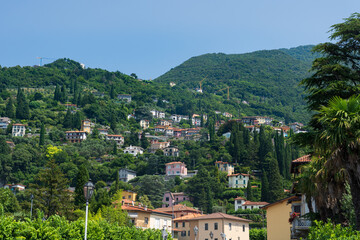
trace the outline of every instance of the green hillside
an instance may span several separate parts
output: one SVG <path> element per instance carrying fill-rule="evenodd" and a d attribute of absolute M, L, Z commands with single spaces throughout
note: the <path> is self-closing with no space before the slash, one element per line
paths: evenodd
<path fill-rule="evenodd" d="M 226 100 L 227 90 L 217 91 L 230 86 L 230 101 L 225 101 L 224 104 L 230 104 L 241 103 L 237 106 L 241 115 L 246 115 L 259 114 L 272 116 L 289 120 L 307 121 L 309 114 L 304 110 L 305 106 L 303 88 L 298 85 L 300 81 L 308 75 L 311 63 L 315 56 L 312 55 L 311 50 L 312 46 L 303 46 L 295 48 L 289 49 L 270 50 L 266 50 L 243 54 L 207 54 L 191 58 L 180 65 L 172 69 L 153 81 L 161 83 L 167 83 L 174 82 L 180 87 L 194 89 L 199 87 L 199 82 L 205 78 L 203 82 L 203 91 L 207 93 L 221 95 Z"/>

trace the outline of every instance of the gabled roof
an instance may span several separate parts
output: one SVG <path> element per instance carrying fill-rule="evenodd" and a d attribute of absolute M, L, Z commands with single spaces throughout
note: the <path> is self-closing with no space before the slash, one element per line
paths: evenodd
<path fill-rule="evenodd" d="M 174 207 L 159 208 L 155 209 L 158 211 L 169 212 L 186 212 L 184 211 L 190 212 L 188 211 L 193 212 L 199 213 L 202 211 L 186 206 L 181 204 L 177 204 L 177 205 L 172 206 Z"/>
<path fill-rule="evenodd" d="M 305 155 L 292 161 L 292 163 L 301 163 L 299 162 L 304 163 L 311 162 L 311 155 L 309 154 L 307 155 Z"/>
<path fill-rule="evenodd" d="M 181 162 L 172 162 L 164 164 L 167 165 L 178 164 L 182 164 L 187 165 L 185 163 Z"/>
<path fill-rule="evenodd" d="M 241 205 L 245 205 L 248 206 L 257 205 L 266 205 L 270 203 L 266 202 L 258 202 L 246 201 L 246 202 Z"/>
<path fill-rule="evenodd" d="M 251 220 L 241 218 L 226 214 L 224 213 L 219 212 L 211 214 L 207 215 L 204 215 L 197 217 L 189 219 L 188 220 L 188 221 L 199 220 L 216 219 L 229 219 L 237 221 L 247 222 L 251 222 Z"/>
<path fill-rule="evenodd" d="M 228 177 L 237 176 L 241 175 L 244 176 L 250 176 L 250 174 L 238 173 L 234 174 L 229 174 Z"/>
<path fill-rule="evenodd" d="M 173 221 L 183 221 L 188 220 L 193 218 L 202 216 L 204 214 L 196 213 L 190 213 L 186 215 L 184 215 L 184 216 L 173 219 Z"/>
<path fill-rule="evenodd" d="M 143 212 L 149 213 L 165 215 L 170 217 L 174 216 L 171 213 L 163 212 L 156 209 L 155 210 L 153 209 L 144 208 L 144 207 L 128 205 L 125 204 L 121 206 L 121 209 L 124 210 L 128 211 Z"/>
<path fill-rule="evenodd" d="M 284 198 L 277 201 L 273 203 L 268 204 L 260 208 L 262 209 L 266 209 L 273 206 L 284 202 L 284 201 L 288 201 L 292 199 L 297 198 L 297 196 L 289 196 L 291 197 Z"/>
<path fill-rule="evenodd" d="M 246 199 L 242 197 L 238 197 L 233 200 L 246 200 Z"/>

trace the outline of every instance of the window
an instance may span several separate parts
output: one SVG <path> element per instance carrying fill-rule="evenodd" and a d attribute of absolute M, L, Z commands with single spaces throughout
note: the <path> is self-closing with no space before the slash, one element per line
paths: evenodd
<path fill-rule="evenodd" d="M 175 223 L 176 227 L 177 229 L 178 227 L 178 222 Z"/>
<path fill-rule="evenodd" d="M 166 201 L 168 202 L 169 201 L 169 197 L 166 197 Z"/>
<path fill-rule="evenodd" d="M 188 236 L 190 236 L 190 231 L 188 231 Z"/>
<path fill-rule="evenodd" d="M 233 224 L 229 223 L 229 231 L 231 231 L 232 225 Z"/>
<path fill-rule="evenodd" d="M 218 223 L 214 223 L 214 230 L 218 230 Z"/>
<path fill-rule="evenodd" d="M 171 166 L 168 166 L 168 169 L 171 169 Z"/>
<path fill-rule="evenodd" d="M 238 180 L 236 180 L 236 184 L 238 184 Z"/>
<path fill-rule="evenodd" d="M 182 222 L 182 227 L 185 227 L 185 222 Z"/>
<path fill-rule="evenodd" d="M 245 232 L 245 225 L 243 225 L 243 232 Z"/>
<path fill-rule="evenodd" d="M 131 199 L 131 195 L 129 195 L 128 198 Z"/>
<path fill-rule="evenodd" d="M 159 218 L 155 218 L 155 227 L 156 229 L 160 229 L 160 219 Z"/>
<path fill-rule="evenodd" d="M 246 184 L 246 180 L 243 180 L 243 184 L 247 185 Z"/>
<path fill-rule="evenodd" d="M 149 220 L 148 217 L 145 217 L 144 222 L 146 223 L 144 224 L 148 224 Z"/>
<path fill-rule="evenodd" d="M 299 213 L 300 213 L 301 209 L 301 207 L 302 206 L 298 205 L 293 207 L 294 211 L 294 212 Z"/>
<path fill-rule="evenodd" d="M 208 223 L 205 223 L 205 230 L 208 230 Z"/>

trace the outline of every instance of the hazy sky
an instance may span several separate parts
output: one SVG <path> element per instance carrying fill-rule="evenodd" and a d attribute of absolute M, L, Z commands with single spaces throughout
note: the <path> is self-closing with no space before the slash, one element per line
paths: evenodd
<path fill-rule="evenodd" d="M 39 64 L 37 57 L 60 58 L 66 57 L 82 63 L 91 68 L 99 68 L 126 73 L 135 73 L 142 79 L 153 79 L 185 61 L 191 57 L 207 53 L 242 53 L 266 49 L 287 48 L 328 41 L 329 30 L 331 25 L 341 22 L 352 13 L 360 11 L 360 0 L 344 0 L 340 1 L 328 0 L 253 0 L 151 0 L 57 0 L 5 0 L 0 2 L 0 66 L 25 66 Z M 44 60 L 43 63 L 48 63 L 53 60 Z"/>

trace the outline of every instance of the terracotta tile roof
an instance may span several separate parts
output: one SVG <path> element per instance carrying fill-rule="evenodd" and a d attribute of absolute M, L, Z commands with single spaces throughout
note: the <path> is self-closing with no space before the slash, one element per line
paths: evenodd
<path fill-rule="evenodd" d="M 173 219 L 173 221 L 182 221 L 190 219 L 197 217 L 199 217 L 203 215 L 204 214 L 196 213 L 190 213 L 184 216 Z"/>
<path fill-rule="evenodd" d="M 246 200 L 246 199 L 242 197 L 238 197 L 233 200 Z"/>
<path fill-rule="evenodd" d="M 229 174 L 228 177 L 236 176 L 240 175 L 245 176 L 250 176 L 250 174 L 238 173 L 234 174 Z"/>
<path fill-rule="evenodd" d="M 172 214 L 167 212 L 163 212 L 156 209 L 155 210 L 151 209 L 146 209 L 143 207 L 129 205 L 125 205 L 125 204 L 121 206 L 122 211 L 123 210 L 132 211 L 144 212 L 151 213 L 155 213 L 167 215 L 172 216 Z"/>
<path fill-rule="evenodd" d="M 24 124 L 20 124 L 16 123 L 18 124 L 13 124 L 13 126 L 26 126 Z"/>
<path fill-rule="evenodd" d="M 311 155 L 309 154 L 307 155 L 306 155 L 292 161 L 292 163 L 299 163 L 297 162 L 301 163 L 300 162 L 302 163 L 311 162 Z"/>
<path fill-rule="evenodd" d="M 246 206 L 253 205 L 266 205 L 270 203 L 266 202 L 255 202 L 247 201 L 242 205 L 248 205 Z"/>
<path fill-rule="evenodd" d="M 166 212 L 174 212 L 172 211 L 176 212 L 189 211 L 199 213 L 202 211 L 186 206 L 181 204 L 177 204 L 172 207 L 161 208 L 157 208 L 156 210 Z"/>
<path fill-rule="evenodd" d="M 175 164 L 186 164 L 182 162 L 169 162 L 171 163 L 167 163 L 164 165 Z"/>
<path fill-rule="evenodd" d="M 198 220 L 215 219 L 229 219 L 238 221 L 247 222 L 251 222 L 251 220 L 241 218 L 226 214 L 224 213 L 219 212 L 211 214 L 207 215 L 204 215 L 197 217 L 189 219 L 187 220 L 189 221 Z"/>

